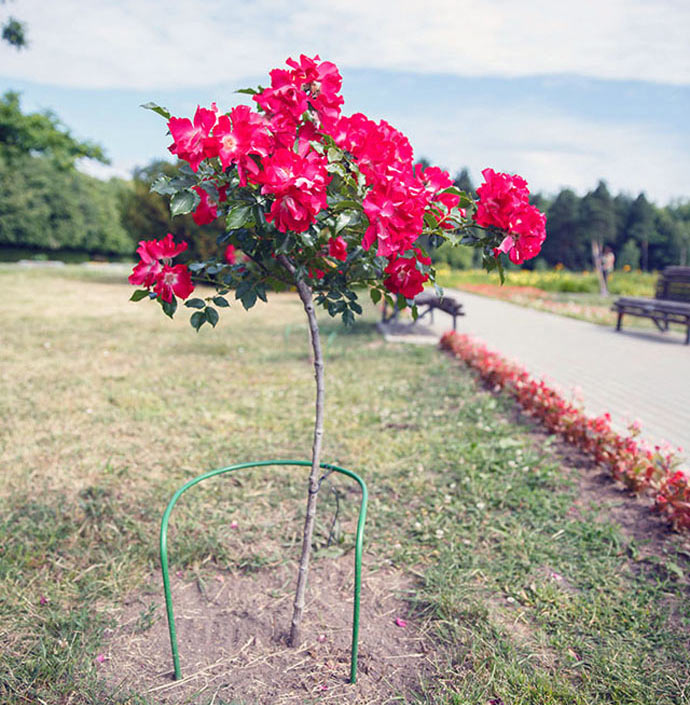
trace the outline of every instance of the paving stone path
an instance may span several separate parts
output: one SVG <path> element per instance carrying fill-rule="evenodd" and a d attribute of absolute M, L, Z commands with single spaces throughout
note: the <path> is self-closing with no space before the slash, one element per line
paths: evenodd
<path fill-rule="evenodd" d="M 629 329 L 618 333 L 611 327 L 601 326 L 459 291 L 446 290 L 447 294 L 464 303 L 466 316 L 458 319 L 458 330 L 482 341 L 491 349 L 520 364 L 535 378 L 543 378 L 570 398 L 574 389 L 581 398 L 587 415 L 611 414 L 614 427 L 623 432 L 628 423 L 636 419 L 640 421 L 644 438 L 653 443 L 666 441 L 675 447 L 680 446 L 686 462 L 690 456 L 690 346 L 684 345 L 684 333 L 676 332 L 662 334 L 654 330 Z M 436 310 L 432 324 L 427 317 L 408 332 L 418 337 L 429 336 L 436 338 L 452 327 L 452 317 Z"/>

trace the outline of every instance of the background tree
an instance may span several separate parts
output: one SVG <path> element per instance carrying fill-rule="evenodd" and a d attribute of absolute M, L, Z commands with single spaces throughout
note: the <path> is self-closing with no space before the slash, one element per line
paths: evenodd
<path fill-rule="evenodd" d="M 105 164 L 109 163 L 101 147 L 91 141 L 82 141 L 75 139 L 55 114 L 50 111 L 38 113 L 22 114 L 19 93 L 8 91 L 0 99 L 0 154 L 9 160 L 28 155 L 39 155 L 51 158 L 60 168 L 72 168 L 76 160 L 84 157 L 94 159 Z"/>
<path fill-rule="evenodd" d="M 604 181 L 600 181 L 596 189 L 588 193 L 583 200 L 581 211 L 583 222 L 583 227 L 587 230 L 591 246 L 592 257 L 594 268 L 598 276 L 601 295 L 607 296 L 608 292 L 605 278 L 602 267 L 602 253 L 605 244 L 615 241 L 616 227 L 615 212 L 610 194 Z"/>
<path fill-rule="evenodd" d="M 202 227 L 196 224 L 190 214 L 171 217 L 168 200 L 158 193 L 151 191 L 151 186 L 162 177 L 171 178 L 177 173 L 178 167 L 170 162 L 159 160 L 135 170 L 127 189 L 123 191 L 120 205 L 122 216 L 122 225 L 135 242 L 159 233 L 172 233 L 176 242 L 187 242 L 189 247 L 185 254 L 187 259 L 207 259 L 217 251 L 216 239 L 226 232 L 221 220 L 217 220 Z"/>
<path fill-rule="evenodd" d="M 52 112 L 24 114 L 21 110 L 19 95 L 9 91 L 0 100 L 0 194 L 0 247 L 37 250 L 47 252 L 66 250 L 104 254 L 130 254 L 136 245 L 121 225 L 119 196 L 122 186 L 116 182 L 103 182 L 78 172 L 74 166 L 77 159 L 85 157 L 108 163 L 103 151 L 96 143 L 77 140 Z"/>
<path fill-rule="evenodd" d="M 477 194 L 476 193 L 474 185 L 469 174 L 469 171 L 467 167 L 463 167 L 461 171 L 458 172 L 453 182 L 454 186 L 473 197 Z"/>
<path fill-rule="evenodd" d="M 589 260 L 589 244 L 584 236 L 581 213 L 581 201 L 573 191 L 568 188 L 560 192 L 548 210 L 546 226 L 547 230 L 547 237 L 542 248 L 542 257 L 552 266 L 562 262 L 568 269 L 579 270 L 587 267 Z"/>
<path fill-rule="evenodd" d="M 134 252 L 135 242 L 121 225 L 119 207 L 122 184 L 116 181 L 104 182 L 71 169 L 59 168 L 48 158 L 25 156 L 9 161 L 0 154 L 0 248 L 25 249 L 49 252 L 64 250 L 106 255 L 111 254 L 126 255 Z"/>
<path fill-rule="evenodd" d="M 649 246 L 650 242 L 657 242 L 659 238 L 656 231 L 656 214 L 654 208 L 645 197 L 644 193 L 640 193 L 630 207 L 626 229 L 628 237 L 631 237 L 639 243 L 641 251 L 641 266 L 644 271 L 649 271 Z"/>
<path fill-rule="evenodd" d="M 10 15 L 2 24 L 2 28 L 1 32 L 2 40 L 6 42 L 17 49 L 25 48 L 28 44 L 26 36 L 26 25 Z M 0 4 L 5 5 L 7 0 L 0 0 Z"/>
<path fill-rule="evenodd" d="M 675 247 L 678 254 L 677 263 L 683 266 L 687 266 L 690 261 L 690 202 L 685 202 L 674 206 L 669 209 L 677 225 L 675 233 Z"/>
<path fill-rule="evenodd" d="M 640 249 L 635 240 L 629 238 L 625 243 L 617 255 L 617 262 L 620 268 L 627 266 L 633 270 L 639 269 L 640 265 Z"/>

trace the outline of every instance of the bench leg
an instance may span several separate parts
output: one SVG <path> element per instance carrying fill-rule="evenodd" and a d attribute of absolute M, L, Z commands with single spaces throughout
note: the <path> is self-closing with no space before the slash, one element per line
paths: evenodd
<path fill-rule="evenodd" d="M 623 315 L 624 315 L 622 311 L 619 311 L 618 314 L 617 320 L 616 331 L 620 331 L 621 329 Z"/>
<path fill-rule="evenodd" d="M 453 316 L 453 331 L 456 331 L 457 316 L 454 313 Z"/>
<path fill-rule="evenodd" d="M 686 332 L 686 337 L 685 344 L 688 345 L 690 344 L 690 322 L 688 322 Z"/>

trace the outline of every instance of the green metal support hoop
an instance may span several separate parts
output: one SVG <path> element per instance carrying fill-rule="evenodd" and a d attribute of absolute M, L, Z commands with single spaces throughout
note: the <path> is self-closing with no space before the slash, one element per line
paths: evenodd
<path fill-rule="evenodd" d="M 189 481 L 174 493 L 162 517 L 160 536 L 160 554 L 161 566 L 175 680 L 181 679 L 181 673 L 170 585 L 167 544 L 167 534 L 170 515 L 177 501 L 183 493 L 203 480 L 219 475 L 238 470 L 257 467 L 281 465 L 312 467 L 311 461 L 288 460 L 268 460 L 237 464 L 207 472 Z M 351 655 L 350 683 L 356 683 L 357 666 L 362 556 L 364 522 L 365 524 L 368 493 L 364 481 L 354 472 L 331 464 L 321 463 L 320 468 L 329 471 L 334 471 L 352 478 L 359 484 L 362 494 L 358 523 L 356 532 L 353 619 Z"/>

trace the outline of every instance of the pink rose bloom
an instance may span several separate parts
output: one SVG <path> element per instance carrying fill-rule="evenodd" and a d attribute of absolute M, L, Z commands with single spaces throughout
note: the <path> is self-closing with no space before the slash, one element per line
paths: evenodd
<path fill-rule="evenodd" d="M 185 265 L 171 266 L 172 258 L 186 250 L 188 246 L 186 242 L 175 243 L 172 234 L 168 233 L 165 238 L 159 240 L 141 241 L 137 250 L 141 260 L 129 277 L 129 283 L 136 285 L 142 285 L 148 289 L 153 288 L 155 293 L 161 296 L 162 301 L 171 302 L 174 294 L 186 299 L 194 288 L 189 271 Z"/>
<path fill-rule="evenodd" d="M 347 246 L 345 241 L 342 236 L 338 236 L 335 238 L 331 238 L 328 243 L 328 252 L 330 256 L 340 261 L 346 261 L 347 257 Z"/>
<path fill-rule="evenodd" d="M 326 196 L 326 187 L 331 177 L 326 171 L 324 159 L 312 150 L 304 156 L 287 149 L 280 148 L 270 157 L 264 160 L 264 171 L 257 175 L 255 182 L 263 184 L 261 194 L 276 196 L 266 219 L 273 224 L 282 232 L 289 230 L 296 232 L 305 232 L 313 222 L 317 213 L 327 207 Z"/>
<path fill-rule="evenodd" d="M 294 81 L 308 96 L 308 101 L 317 112 L 321 119 L 332 120 L 337 118 L 340 113 L 340 106 L 345 102 L 339 94 L 342 84 L 342 78 L 335 64 L 327 61 L 320 62 L 320 56 L 316 55 L 312 59 L 301 54 L 299 63 L 290 57 L 286 63 L 293 68 L 292 75 Z"/>
<path fill-rule="evenodd" d="M 302 200 L 300 192 L 295 188 L 290 192 L 276 198 L 271 207 L 270 212 L 266 214 L 266 219 L 268 223 L 273 223 L 280 232 L 292 231 L 297 233 L 306 231 L 314 221 L 315 213 L 307 200 Z"/>
<path fill-rule="evenodd" d="M 418 261 L 426 265 L 432 264 L 430 258 L 422 256 L 419 250 L 416 250 L 417 256 L 413 258 L 408 258 L 398 257 L 390 261 L 384 272 L 389 275 L 384 281 L 384 286 L 390 291 L 395 294 L 401 294 L 407 299 L 412 299 L 418 294 L 422 292 L 424 287 L 424 283 L 429 279 L 428 275 L 424 274 L 417 269 L 416 265 Z"/>
<path fill-rule="evenodd" d="M 270 132 L 266 118 L 250 110 L 248 106 L 241 105 L 236 107 L 230 112 L 230 116 L 222 115 L 213 131 L 213 137 L 217 143 L 217 154 L 224 169 L 233 164 L 237 165 L 238 173 L 240 180 L 240 186 L 246 186 L 248 172 L 252 177 L 260 171 L 256 161 L 249 155 L 255 155 L 262 158 L 267 156 L 273 148 L 273 137 Z"/>
<path fill-rule="evenodd" d="M 154 287 L 154 292 L 159 295 L 163 301 L 170 303 L 174 296 L 185 299 L 191 294 L 194 289 L 189 270 L 185 265 L 180 264 L 173 266 L 165 265 L 158 276 L 156 283 Z"/>
<path fill-rule="evenodd" d="M 496 227 L 509 232 L 495 252 L 496 257 L 500 252 L 507 253 L 511 261 L 518 264 L 536 256 L 539 252 L 546 236 L 545 224 L 546 218 L 537 208 L 529 203 L 529 193 L 526 182 L 520 176 L 494 172 L 490 169 L 486 169 L 482 172 L 486 182 L 477 189 L 479 201 L 475 219 L 478 224 L 485 227 Z"/>
<path fill-rule="evenodd" d="M 232 244 L 228 244 L 224 252 L 224 261 L 230 265 L 234 265 L 236 261 L 236 248 Z"/>
<path fill-rule="evenodd" d="M 408 173 L 406 179 L 402 176 L 378 182 L 366 196 L 363 202 L 364 211 L 370 223 L 362 242 L 364 249 L 369 250 L 376 242 L 377 248 L 377 255 L 390 257 L 410 248 L 422 232 L 424 213 L 428 203 L 428 195 L 419 182 Z"/>
<path fill-rule="evenodd" d="M 348 151 L 356 158 L 360 169 L 365 175 L 368 184 L 373 184 L 387 177 L 397 176 L 412 171 L 412 147 L 405 136 L 384 121 L 377 124 L 360 113 L 328 122 L 324 127 L 339 147 Z"/>
<path fill-rule="evenodd" d="M 459 196 L 448 193 L 438 193 L 454 185 L 448 172 L 444 171 L 437 167 L 431 166 L 423 170 L 421 163 L 415 166 L 415 175 L 424 186 L 431 200 L 434 204 L 434 213 L 439 224 L 445 229 L 452 229 L 457 226 L 449 220 L 451 210 L 457 206 L 459 202 Z M 465 214 L 465 209 L 460 209 L 460 213 L 464 218 Z"/>
<path fill-rule="evenodd" d="M 208 137 L 216 121 L 216 112 L 215 104 L 211 110 L 198 106 L 193 123 L 187 118 L 171 117 L 168 123 L 168 127 L 173 138 L 173 143 L 168 150 L 183 160 L 188 162 L 193 171 L 197 171 L 201 161 L 210 156 L 214 156 L 212 148 L 208 142 Z"/>
<path fill-rule="evenodd" d="M 211 223 L 217 218 L 217 206 L 209 200 L 209 196 L 205 189 L 199 186 L 194 186 L 193 188 L 198 194 L 201 200 L 195 211 L 193 212 L 192 217 L 195 223 L 200 226 Z"/>
<path fill-rule="evenodd" d="M 158 275 L 162 268 L 159 259 L 161 255 L 159 241 L 153 240 L 145 241 L 141 240 L 136 251 L 139 256 L 141 261 L 134 268 L 132 274 L 127 278 L 131 285 L 142 285 L 146 288 L 151 287 L 155 282 Z"/>
<path fill-rule="evenodd" d="M 158 257 L 165 260 L 170 260 L 188 249 L 188 244 L 184 241 L 180 243 L 175 243 L 172 233 L 168 233 L 165 238 L 157 241 L 157 245 Z"/>
<path fill-rule="evenodd" d="M 495 172 L 491 169 L 485 169 L 482 173 L 486 182 L 477 189 L 479 200 L 475 219 L 478 224 L 484 227 L 492 226 L 508 231 L 511 218 L 515 210 L 519 209 L 528 202 L 529 194 L 525 180 L 521 176 Z"/>
<path fill-rule="evenodd" d="M 282 115 L 297 123 L 308 107 L 307 97 L 297 82 L 297 78 L 289 71 L 282 69 L 275 69 L 270 72 L 271 80 L 271 86 L 252 98 L 270 115 Z"/>

